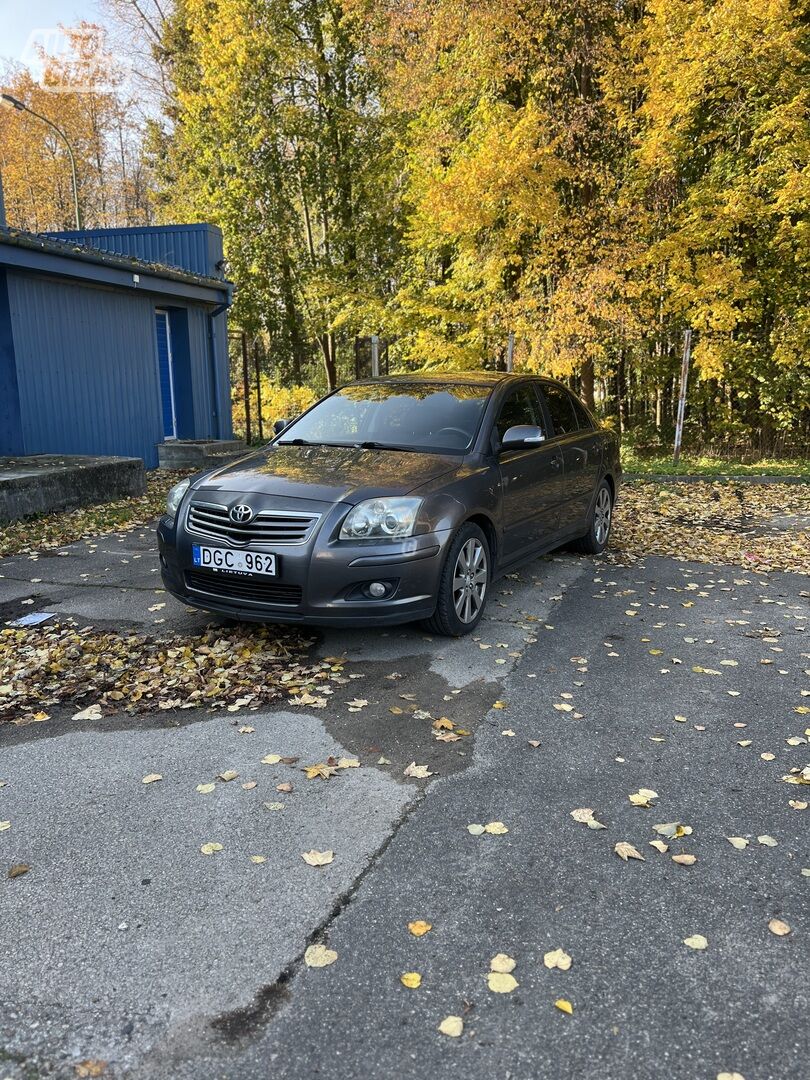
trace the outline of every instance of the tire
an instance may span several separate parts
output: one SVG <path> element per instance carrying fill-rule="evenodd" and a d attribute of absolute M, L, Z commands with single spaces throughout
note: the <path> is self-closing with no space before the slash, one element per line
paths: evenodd
<path fill-rule="evenodd" d="M 609 540 L 612 522 L 613 499 L 610 486 L 607 481 L 603 480 L 597 489 L 588 530 L 585 534 L 571 545 L 572 549 L 581 553 L 595 555 L 603 552 L 607 546 Z"/>
<path fill-rule="evenodd" d="M 476 628 L 482 616 L 492 578 L 492 557 L 487 539 L 483 531 L 470 521 L 460 527 L 451 541 L 439 581 L 436 609 L 433 616 L 424 623 L 426 629 L 435 634 L 451 637 L 462 637 Z"/>

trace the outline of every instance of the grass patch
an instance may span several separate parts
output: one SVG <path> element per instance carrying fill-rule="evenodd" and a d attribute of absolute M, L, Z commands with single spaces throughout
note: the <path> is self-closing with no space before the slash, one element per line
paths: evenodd
<path fill-rule="evenodd" d="M 801 476 L 810 478 L 810 458 L 792 458 L 776 460 L 764 458 L 754 462 L 731 461 L 697 455 L 684 455 L 676 466 L 670 454 L 640 454 L 634 448 L 625 446 L 622 450 L 622 466 L 626 472 L 647 475 L 683 475 L 730 476 L 760 475 L 765 476 Z"/>

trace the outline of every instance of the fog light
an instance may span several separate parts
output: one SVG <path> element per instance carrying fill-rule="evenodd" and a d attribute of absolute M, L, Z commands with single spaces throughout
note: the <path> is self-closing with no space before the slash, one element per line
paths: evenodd
<path fill-rule="evenodd" d="M 380 582 L 373 582 L 368 585 L 368 591 L 369 595 L 375 598 L 381 598 L 385 596 L 387 591 L 386 585 Z"/>

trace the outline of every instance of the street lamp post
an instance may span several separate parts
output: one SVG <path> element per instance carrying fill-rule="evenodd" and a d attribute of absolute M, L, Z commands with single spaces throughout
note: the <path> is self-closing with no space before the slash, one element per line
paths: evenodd
<path fill-rule="evenodd" d="M 0 97 L 0 104 L 6 107 L 29 113 L 49 126 L 63 141 L 67 149 L 71 168 L 72 186 L 76 229 L 80 231 L 82 227 L 81 215 L 78 194 L 77 175 L 75 157 L 71 144 L 64 131 L 46 117 L 31 108 L 10 94 L 2 93 Z"/>

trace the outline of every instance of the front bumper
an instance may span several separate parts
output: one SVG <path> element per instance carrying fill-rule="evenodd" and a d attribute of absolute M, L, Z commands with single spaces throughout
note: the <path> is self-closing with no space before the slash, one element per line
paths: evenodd
<path fill-rule="evenodd" d="M 255 577 L 210 571 L 203 573 L 193 564 L 192 543 L 225 548 L 225 543 L 187 531 L 183 507 L 175 520 L 163 517 L 157 530 L 162 580 L 168 592 L 185 604 L 247 621 L 364 627 L 404 623 L 427 618 L 434 613 L 440 573 L 451 534 L 450 530 L 415 536 L 396 541 L 337 541 L 337 529 L 350 507 L 340 504 L 326 509 L 313 536 L 304 544 L 248 547 L 252 551 L 274 551 L 279 568 L 276 577 Z M 374 580 L 390 584 L 390 594 L 379 600 L 363 596 L 361 587 Z"/>

